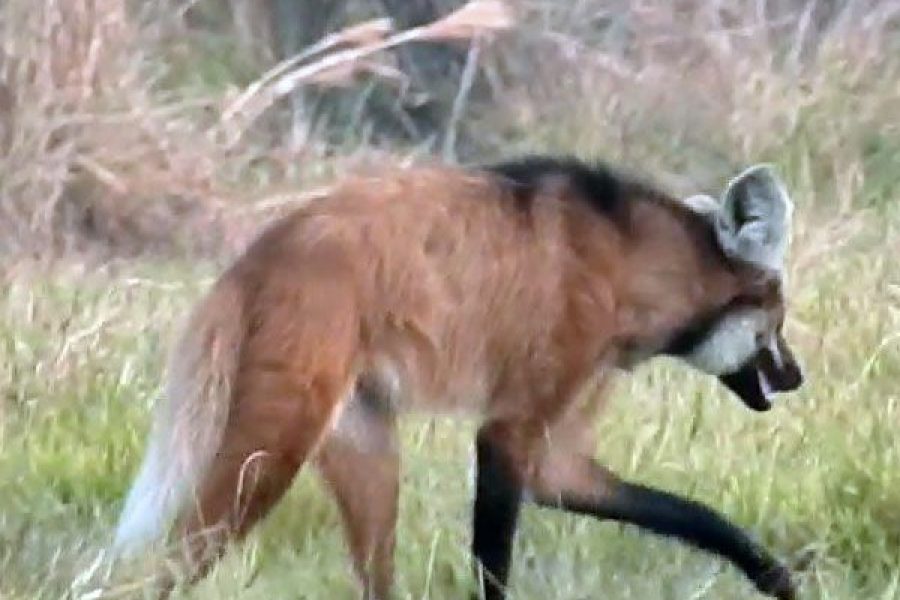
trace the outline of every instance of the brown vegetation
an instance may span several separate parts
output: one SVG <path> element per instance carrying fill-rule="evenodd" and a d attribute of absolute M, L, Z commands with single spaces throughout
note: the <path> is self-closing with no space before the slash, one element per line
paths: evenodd
<path fill-rule="evenodd" d="M 402 97 L 406 75 L 387 62 L 384 51 L 410 42 L 482 39 L 482 32 L 511 27 L 513 13 L 500 2 L 481 0 L 438 22 L 394 33 L 388 20 L 378 19 L 338 31 L 248 81 L 194 90 L 178 77 L 181 69 L 203 69 L 205 60 L 230 68 L 220 57 L 203 56 L 194 34 L 169 15 L 127 13 L 123 0 L 48 1 L 36 4 L 15 0 L 0 9 L 0 142 L 5 150 L 0 166 L 0 249 L 48 256 L 101 247 L 120 255 L 152 250 L 213 252 L 242 243 L 250 231 L 244 206 L 268 195 L 320 184 L 332 172 L 368 153 L 362 112 L 349 117 L 353 131 L 347 141 L 364 145 L 335 155 L 330 136 L 292 139 L 276 100 L 303 86 L 364 85 L 367 79 L 391 82 Z M 453 157 L 459 124 L 478 132 L 479 157 L 538 147 L 602 156 L 660 173 L 660 178 L 683 189 L 711 183 L 738 164 L 763 157 L 790 164 L 813 185 L 824 177 L 837 184 L 812 190 L 847 211 L 867 175 L 863 153 L 885 147 L 890 122 L 898 123 L 896 36 L 891 35 L 898 13 L 892 2 L 874 1 L 838 7 L 823 2 L 625 3 L 606 8 L 585 1 L 562 5 L 547 2 L 515 3 L 516 30 L 485 54 L 476 42 L 470 57 L 492 87 L 493 103 L 466 106 L 467 89 L 459 88 L 443 126 L 445 156 Z M 227 216 L 234 206 L 241 206 L 240 217 Z"/>

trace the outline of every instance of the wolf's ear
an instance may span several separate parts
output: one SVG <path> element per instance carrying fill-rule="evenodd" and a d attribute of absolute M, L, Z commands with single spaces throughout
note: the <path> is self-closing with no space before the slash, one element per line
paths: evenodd
<path fill-rule="evenodd" d="M 791 216 L 793 205 L 780 179 L 770 165 L 761 164 L 748 168 L 729 183 L 724 193 L 721 208 L 716 216 L 716 228 L 718 239 L 725 253 L 732 258 L 780 272 L 783 268 L 785 251 L 789 234 Z"/>

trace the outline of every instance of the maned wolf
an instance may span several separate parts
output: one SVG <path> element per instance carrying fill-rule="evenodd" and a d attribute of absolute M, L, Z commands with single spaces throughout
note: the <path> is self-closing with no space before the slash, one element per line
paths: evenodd
<path fill-rule="evenodd" d="M 392 580 L 399 463 L 395 418 L 406 411 L 466 412 L 480 417 L 472 551 L 485 598 L 503 598 L 510 565 L 512 543 L 521 501 L 633 524 L 731 559 L 764 593 L 784 600 L 796 596 L 789 569 L 722 516 L 702 504 L 622 480 L 592 458 L 591 421 L 602 405 L 601 387 L 616 373 L 657 355 L 675 356 L 720 380 L 754 410 L 769 410 L 774 393 L 798 389 L 803 376 L 781 333 L 784 317 L 783 266 L 792 204 L 770 166 L 752 166 L 728 183 L 720 202 L 704 195 L 678 200 L 632 178 L 573 159 L 536 157 L 480 169 L 433 166 L 394 170 L 350 179 L 323 199 L 293 212 L 266 230 L 221 277 L 193 313 L 171 357 L 164 400 L 158 405 L 146 458 L 126 502 L 116 536 L 116 553 L 128 555 L 174 532 L 197 578 L 207 569 L 230 537 L 241 537 L 277 503 L 304 462 L 313 461 L 334 494 L 345 521 L 348 544 L 366 598 L 388 598 Z"/>

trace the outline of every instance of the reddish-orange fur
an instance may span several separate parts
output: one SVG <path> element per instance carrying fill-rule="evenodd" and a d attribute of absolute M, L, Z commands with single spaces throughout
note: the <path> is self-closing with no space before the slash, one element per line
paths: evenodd
<path fill-rule="evenodd" d="M 703 221 L 677 202 L 636 184 L 626 187 L 627 208 L 611 217 L 573 196 L 579 193 L 563 180 L 548 180 L 524 210 L 512 189 L 492 174 L 441 167 L 419 167 L 351 178 L 324 199 L 292 213 L 267 230 L 224 274 L 197 312 L 205 320 L 239 319 L 238 367 L 227 398 L 228 414 L 220 444 L 198 485 L 194 507 L 180 513 L 177 535 L 189 537 L 211 526 L 225 524 L 223 531 L 241 535 L 277 501 L 303 463 L 313 458 L 334 493 L 344 516 L 355 567 L 369 597 L 386 598 L 391 584 L 399 463 L 394 432 L 394 416 L 405 411 L 467 412 L 485 419 L 482 435 L 503 449 L 516 479 L 540 500 L 551 504 L 561 493 L 587 498 L 603 493 L 618 480 L 590 459 L 590 425 L 600 406 L 602 384 L 644 348 L 657 348 L 669 334 L 692 317 L 742 294 L 761 294 L 757 280 L 724 260 Z M 222 535 L 194 538 L 190 551 L 199 572 L 221 548 Z M 241 311 L 216 315 L 219 294 L 237 294 Z"/>

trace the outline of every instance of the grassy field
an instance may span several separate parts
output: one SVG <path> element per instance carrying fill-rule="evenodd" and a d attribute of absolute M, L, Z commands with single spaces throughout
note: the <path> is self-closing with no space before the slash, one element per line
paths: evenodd
<path fill-rule="evenodd" d="M 689 194 L 751 162 L 771 161 L 781 169 L 798 206 L 791 259 L 788 337 L 805 367 L 807 384 L 764 415 L 751 412 L 708 379 L 661 359 L 618 381 L 607 412 L 598 423 L 596 456 L 625 476 L 706 501 L 746 527 L 788 561 L 808 563 L 801 576 L 802 599 L 900 600 L 900 31 L 896 0 L 857 1 L 831 23 L 808 10 L 842 3 L 751 1 L 628 2 L 627 39 L 594 27 L 606 2 L 533 0 L 501 63 L 506 79 L 492 106 L 468 115 L 492 156 L 532 150 L 571 152 L 635 167 Z M 0 59 L 0 87 L 0 143 L 0 600 L 77 597 L 92 587 L 78 578 L 100 555 L 139 463 L 167 347 L 176 327 L 220 267 L 188 260 L 168 239 L 229 238 L 203 212 L 222 205 L 244 228 L 253 224 L 262 197 L 296 187 L 311 189 L 361 155 L 408 157 L 434 151 L 432 144 L 373 149 L 352 136 L 333 147 L 314 138 L 300 150 L 267 139 L 266 121 L 232 146 L 223 109 L 247 82 L 223 52 L 200 51 L 194 37 L 147 31 L 128 21 L 124 0 L 9 0 L 0 4 Z M 627 528 L 527 507 L 517 541 L 512 582 L 514 599 L 733 600 L 759 597 L 738 572 L 718 560 Z M 463 598 L 474 583 L 469 569 L 470 467 L 474 422 L 410 420 L 403 425 L 404 465 L 397 559 L 397 599 Z M 277 511 L 199 585 L 177 593 L 186 598 L 353 598 L 354 593 L 336 510 L 311 471 L 305 471 Z M 79 242 L 108 251 L 114 262 L 84 262 Z M 789 18 L 759 15 L 760 7 L 796 4 Z M 139 579 L 115 587 L 117 597 L 143 595 Z M 69 57 L 74 75 L 60 78 L 60 57 Z M 3 91 L 22 100 L 4 109 Z M 198 207 L 195 221 L 181 205 Z"/>
<path fill-rule="evenodd" d="M 816 267 L 794 268 L 789 333 L 806 367 L 808 385 L 766 414 L 753 414 L 706 379 L 663 360 L 619 381 L 608 412 L 598 425 L 597 455 L 626 476 L 706 500 L 746 526 L 788 560 L 814 557 L 802 577 L 804 598 L 855 599 L 900 599 L 900 395 L 900 263 L 897 259 L 898 221 L 887 213 L 865 220 L 842 247 L 811 255 L 808 231 L 796 244 L 795 255 Z M 176 324 L 215 275 L 213 266 L 136 263 L 92 271 L 78 266 L 19 271 L 0 291 L 0 541 L 0 598 L 60 598 L 82 591 L 72 581 L 92 562 L 105 541 L 140 458 L 151 405 L 160 384 L 162 357 Z M 754 598 L 755 593 L 736 571 L 709 557 L 624 527 L 528 508 L 518 537 L 513 582 L 514 598 Z M 398 598 L 460 598 L 471 583 L 468 565 L 471 439 L 474 424 L 410 421 L 404 425 L 405 456 L 398 550 Z M 336 511 L 311 472 L 304 472 L 286 501 L 243 547 L 231 552 L 210 577 L 185 597 L 300 598 L 353 597 Z"/>

